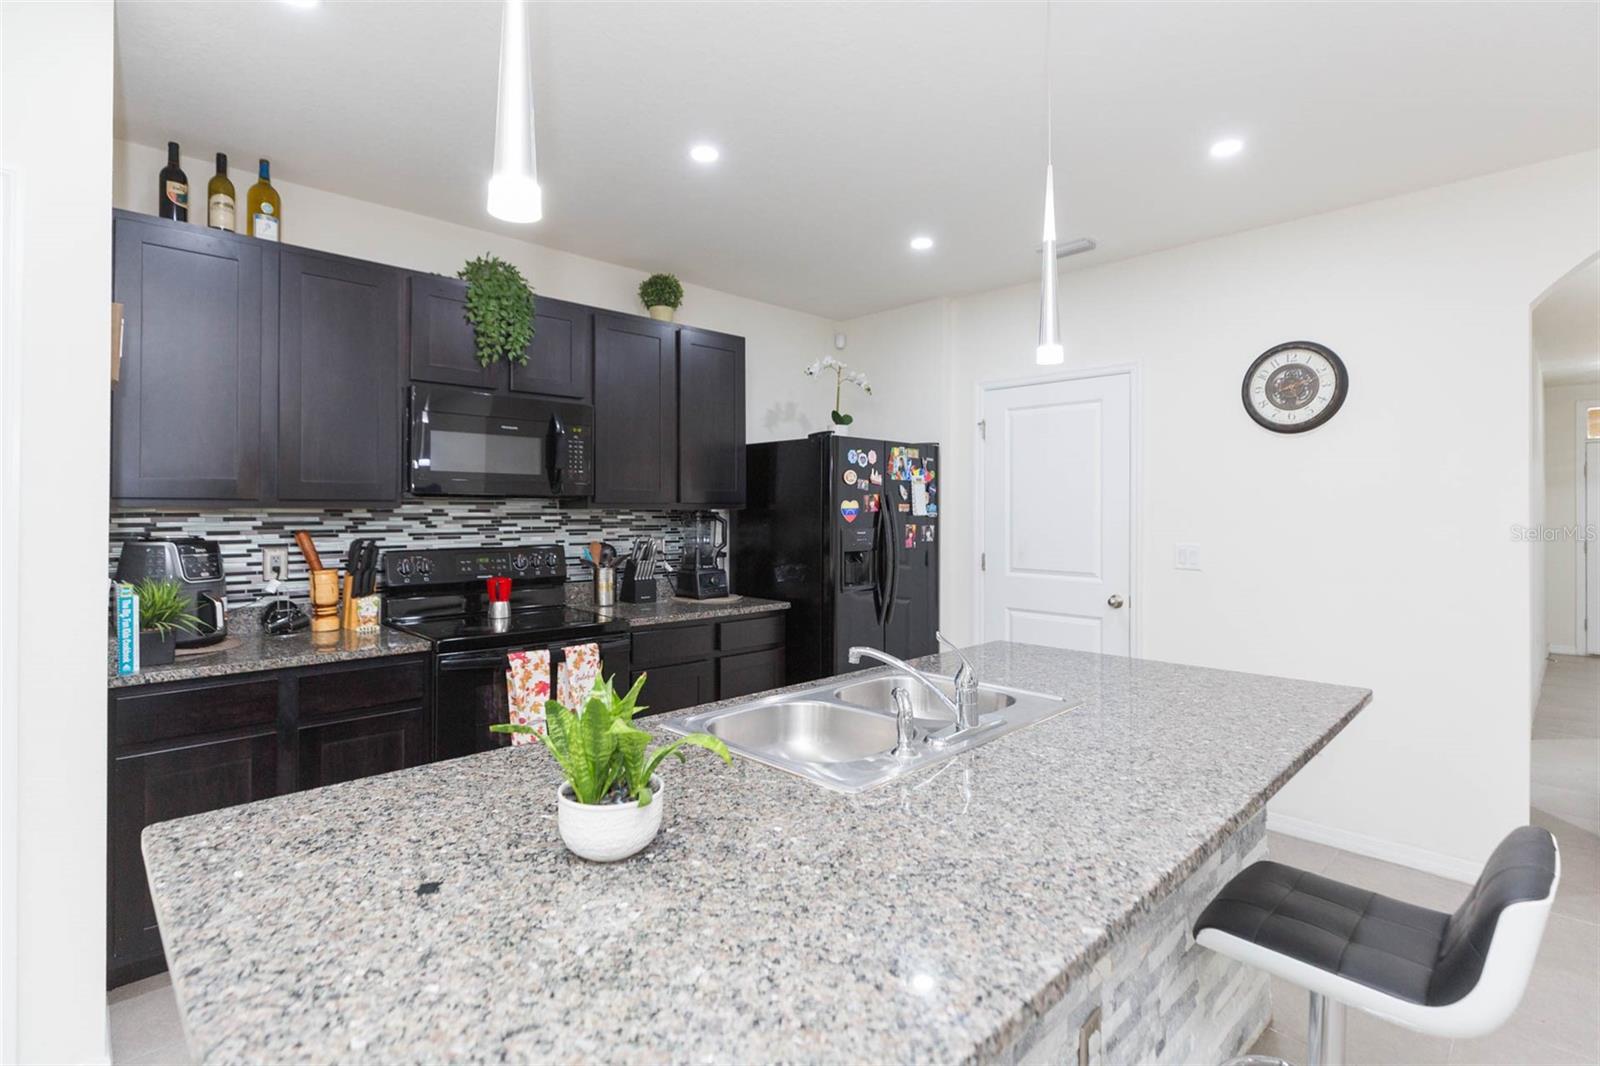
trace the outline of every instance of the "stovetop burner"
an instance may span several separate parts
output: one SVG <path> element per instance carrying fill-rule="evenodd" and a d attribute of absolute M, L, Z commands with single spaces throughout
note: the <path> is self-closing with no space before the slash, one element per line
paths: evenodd
<path fill-rule="evenodd" d="M 463 643 L 508 645 L 525 641 L 554 640 L 624 631 L 627 623 L 612 619 L 603 619 L 594 612 L 566 606 L 545 606 L 515 612 L 505 621 L 493 621 L 485 616 L 447 617 L 417 620 L 391 621 L 390 627 L 421 637 L 441 646 L 455 646 Z"/>
<path fill-rule="evenodd" d="M 388 626 L 429 640 L 439 652 L 505 648 L 576 641 L 628 630 L 627 623 L 565 604 L 566 561 L 560 544 L 496 548 L 457 548 L 392 552 L 384 555 L 384 619 Z M 502 621 L 488 618 L 486 579 L 502 577 L 512 580 L 511 615 Z"/>

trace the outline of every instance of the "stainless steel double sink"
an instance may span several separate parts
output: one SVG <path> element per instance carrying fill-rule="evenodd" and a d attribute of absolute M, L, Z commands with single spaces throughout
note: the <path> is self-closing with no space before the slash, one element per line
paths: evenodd
<path fill-rule="evenodd" d="M 901 672 L 854 681 L 833 680 L 816 686 L 666 719 L 662 727 L 677 734 L 704 732 L 720 738 L 733 753 L 796 775 L 838 792 L 856 793 L 940 763 L 979 746 L 1073 708 L 1073 704 L 1057 696 L 994 685 L 980 684 L 977 694 L 978 722 L 970 737 L 959 732 L 935 742 L 929 738 L 947 731 L 953 720 L 951 712 L 920 680 Z M 892 691 L 900 687 L 911 698 L 915 737 L 909 751 L 896 752 L 897 730 Z M 954 698 L 953 678 L 928 675 L 947 697 Z"/>

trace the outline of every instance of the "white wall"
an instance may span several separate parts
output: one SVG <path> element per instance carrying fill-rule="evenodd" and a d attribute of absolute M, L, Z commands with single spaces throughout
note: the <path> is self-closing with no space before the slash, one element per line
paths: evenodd
<path fill-rule="evenodd" d="M 636 294 L 643 272 L 486 231 L 470 228 L 273 178 L 283 200 L 284 238 L 292 244 L 453 277 L 465 261 L 489 251 L 518 266 L 537 293 L 619 311 L 643 314 Z M 685 301 L 677 316 L 681 322 L 747 338 L 747 431 L 750 441 L 795 438 L 829 426 L 833 390 L 802 375 L 803 367 L 832 350 L 833 323 L 816 316 L 702 287 L 684 278 Z M 153 214 L 157 204 L 157 176 L 165 161 L 165 148 L 116 141 L 114 206 Z M 214 158 L 185 156 L 181 162 L 193 188 L 203 189 L 215 169 Z M 255 179 L 254 171 L 230 168 L 230 176 L 241 197 Z M 192 210 L 190 221 L 203 222 L 203 210 Z M 529 240 L 537 238 L 538 226 L 528 227 Z M 281 160 L 275 163 L 275 174 L 288 169 Z M 203 203 L 198 192 L 191 199 Z"/>
<path fill-rule="evenodd" d="M 1536 539 L 1530 546 L 1529 558 L 1530 600 L 1529 652 L 1531 665 L 1529 715 L 1529 727 L 1541 693 L 1547 664 L 1548 639 L 1546 622 L 1548 611 L 1546 599 L 1548 545 L 1541 539 Z M 1545 493 L 1546 409 L 1543 371 L 1530 329 L 1530 416 L 1529 439 L 1530 516 L 1527 526 L 1536 527 L 1543 522 L 1547 507 Z"/>
<path fill-rule="evenodd" d="M 1530 550 L 1510 534 L 1533 515 L 1529 305 L 1547 286 L 1600 246 L 1596 154 L 1590 153 L 1068 274 L 1061 280 L 1068 367 L 1136 363 L 1142 378 L 1142 537 L 1136 547 L 1141 653 L 1148 657 L 1369 686 L 1375 703 L 1280 795 L 1273 812 L 1350 847 L 1463 874 L 1528 810 Z M 903 343 L 879 332 L 873 342 L 887 404 L 890 383 L 923 373 L 942 316 L 950 362 L 942 439 L 947 503 L 972 492 L 978 382 L 1034 375 L 1037 287 L 1029 284 L 909 309 Z M 1255 354 L 1290 338 L 1321 341 L 1341 354 L 1351 370 L 1350 399 L 1332 423 L 1308 435 L 1276 436 L 1258 428 L 1241 410 L 1238 383 Z M 944 518 L 942 626 L 973 639 L 973 514 L 949 505 Z M 1171 557 L 1179 540 L 1202 545 L 1203 572 L 1176 572 Z"/>
<path fill-rule="evenodd" d="M 1577 504 L 1581 470 L 1578 448 L 1583 435 L 1576 412 L 1580 402 L 1590 406 L 1600 406 L 1600 381 L 1583 384 L 1564 384 L 1547 386 L 1544 393 L 1545 421 L 1543 446 L 1544 502 L 1543 524 L 1552 531 L 1565 531 L 1581 525 Z M 1578 620 L 1579 586 L 1584 579 L 1581 543 L 1574 537 L 1562 534 L 1545 543 L 1545 634 L 1550 650 L 1571 654 L 1583 647 Z M 1589 607 L 1591 616 L 1600 615 L 1600 604 Z M 1590 550 L 1600 551 L 1600 544 Z"/>
<path fill-rule="evenodd" d="M 5 652 L 6 691 L 15 694 L 17 761 L 17 914 L 15 1008 L 15 1044 L 5 1050 L 22 1062 L 93 1062 L 107 1059 L 104 979 L 106 798 L 105 653 L 94 622 L 106 593 L 101 559 L 107 522 L 109 383 L 110 222 L 103 207 L 111 195 L 113 8 L 109 2 L 76 4 L 6 3 L 0 28 L 0 163 L 16 180 L 14 250 L 18 275 L 6 388 L 15 390 L 14 464 L 5 468 L 5 501 L 17 509 L 17 573 L 4 595 L 21 622 Z"/>

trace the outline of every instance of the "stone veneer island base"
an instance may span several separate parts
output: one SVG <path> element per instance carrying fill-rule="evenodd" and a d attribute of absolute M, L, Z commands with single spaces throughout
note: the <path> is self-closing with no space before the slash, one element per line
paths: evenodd
<path fill-rule="evenodd" d="M 1098 1010 L 1103 1063 L 1219 1062 L 1249 1046 L 1269 1018 L 1266 978 L 1194 946 L 1188 928 L 1226 878 L 1264 853 L 1264 802 L 1369 702 L 1367 690 L 996 642 L 969 653 L 984 681 L 1058 694 L 1078 708 L 889 785 L 849 798 L 740 758 L 729 768 L 706 756 L 672 767 L 672 801 L 656 843 L 624 864 L 590 865 L 564 851 L 554 825 L 555 766 L 539 749 L 507 749 L 151 826 L 143 844 L 166 953 L 191 1050 L 199 1062 L 958 1062 L 1076 1062 L 1082 1025 Z M 918 665 L 949 674 L 955 657 L 919 659 Z"/>

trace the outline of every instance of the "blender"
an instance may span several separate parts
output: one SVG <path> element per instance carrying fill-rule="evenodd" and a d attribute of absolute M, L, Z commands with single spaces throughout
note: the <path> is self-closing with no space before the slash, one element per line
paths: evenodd
<path fill-rule="evenodd" d="M 724 597 L 729 594 L 728 577 L 723 561 L 728 548 L 728 525 L 725 516 L 713 511 L 695 512 L 684 534 L 683 548 L 674 580 L 676 594 L 682 597 L 697 599 Z"/>

